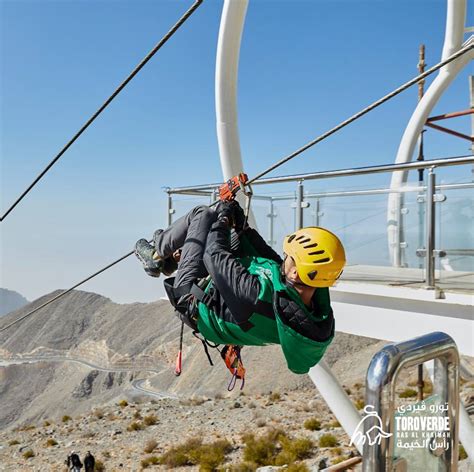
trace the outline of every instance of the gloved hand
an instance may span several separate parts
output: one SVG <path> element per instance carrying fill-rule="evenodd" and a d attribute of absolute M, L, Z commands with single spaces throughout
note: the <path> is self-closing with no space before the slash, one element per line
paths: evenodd
<path fill-rule="evenodd" d="M 244 229 L 244 224 L 246 224 L 246 220 L 245 216 L 244 211 L 238 202 L 236 200 L 232 203 L 234 203 L 234 227 L 235 229 L 238 233 Z"/>
<path fill-rule="evenodd" d="M 220 201 L 216 207 L 216 211 L 218 215 L 218 220 L 225 220 L 230 227 L 234 225 L 234 212 L 235 214 L 234 205 L 235 201 Z"/>

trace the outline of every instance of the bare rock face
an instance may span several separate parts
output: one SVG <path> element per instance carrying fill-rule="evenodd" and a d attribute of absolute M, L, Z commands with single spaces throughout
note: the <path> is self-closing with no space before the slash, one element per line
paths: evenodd
<path fill-rule="evenodd" d="M 73 398 L 83 398 L 88 397 L 92 394 L 93 384 L 99 374 L 99 370 L 93 370 L 87 374 L 82 380 L 80 384 L 73 390 L 72 395 Z"/>

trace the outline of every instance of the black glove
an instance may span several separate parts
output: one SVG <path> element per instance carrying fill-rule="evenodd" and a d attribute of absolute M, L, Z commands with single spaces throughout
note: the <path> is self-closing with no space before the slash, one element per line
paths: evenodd
<path fill-rule="evenodd" d="M 237 233 L 244 229 L 244 224 L 246 224 L 246 220 L 245 216 L 244 211 L 240 205 L 236 200 L 233 201 L 234 205 L 234 215 L 233 213 L 234 227 Z"/>
<path fill-rule="evenodd" d="M 216 211 L 218 215 L 218 220 L 227 221 L 227 224 L 231 227 L 234 223 L 234 212 L 235 214 L 234 205 L 235 201 L 221 201 L 217 204 Z"/>

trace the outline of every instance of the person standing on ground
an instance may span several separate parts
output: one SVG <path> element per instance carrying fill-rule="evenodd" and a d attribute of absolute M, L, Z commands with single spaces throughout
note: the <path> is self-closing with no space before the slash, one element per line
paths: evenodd
<path fill-rule="evenodd" d="M 67 459 L 66 464 L 68 468 L 71 472 L 80 472 L 80 470 L 83 466 L 83 465 L 80 460 L 79 455 L 73 450 Z"/>
<path fill-rule="evenodd" d="M 84 458 L 84 462 L 85 472 L 94 472 L 95 468 L 95 459 L 93 455 L 92 455 L 90 451 L 87 451 L 87 453 L 85 457 Z"/>

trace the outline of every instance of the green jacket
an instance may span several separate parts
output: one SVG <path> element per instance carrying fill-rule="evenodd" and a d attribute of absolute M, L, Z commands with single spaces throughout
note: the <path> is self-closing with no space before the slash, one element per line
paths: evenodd
<path fill-rule="evenodd" d="M 217 344 L 254 345 L 280 344 L 290 370 L 298 374 L 307 373 L 310 368 L 319 362 L 334 336 L 334 320 L 327 288 L 317 288 L 312 301 L 312 311 L 306 307 L 296 291 L 282 282 L 280 271 L 281 261 L 255 256 L 233 258 L 229 251 L 223 255 L 223 239 L 216 247 L 209 243 L 204 261 L 211 275 L 211 282 L 206 289 L 206 293 L 213 293 L 214 302 L 210 307 L 202 303 L 198 303 L 198 330 L 206 339 Z M 239 306 L 231 306 L 231 299 L 226 303 L 226 292 L 231 292 L 221 281 L 231 278 L 236 271 L 238 275 L 235 279 L 235 289 L 239 294 L 236 300 L 241 302 Z M 243 285 L 250 283 L 259 287 L 257 299 L 246 300 L 247 293 Z M 236 317 L 236 311 L 245 312 L 244 316 Z"/>

